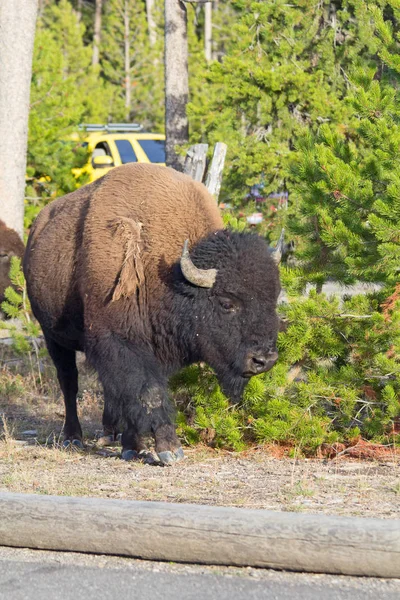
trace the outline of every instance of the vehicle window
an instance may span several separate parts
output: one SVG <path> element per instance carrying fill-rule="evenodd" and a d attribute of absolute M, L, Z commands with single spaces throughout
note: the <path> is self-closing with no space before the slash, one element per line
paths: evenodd
<path fill-rule="evenodd" d="M 93 151 L 92 158 L 96 157 L 97 156 L 104 156 L 106 155 L 112 157 L 112 155 L 109 146 L 106 142 L 99 142 L 95 147 Z"/>
<path fill-rule="evenodd" d="M 165 140 L 138 140 L 138 142 L 146 154 L 151 163 L 165 163 Z"/>
<path fill-rule="evenodd" d="M 131 144 L 128 140 L 115 140 L 115 143 L 119 152 L 122 164 L 133 162 L 137 162 L 137 158 L 135 153 Z"/>

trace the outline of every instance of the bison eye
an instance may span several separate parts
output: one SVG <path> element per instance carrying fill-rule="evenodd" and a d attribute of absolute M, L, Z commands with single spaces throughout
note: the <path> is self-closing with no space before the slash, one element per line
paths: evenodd
<path fill-rule="evenodd" d="M 219 298 L 219 303 L 221 308 L 223 312 L 230 313 L 237 311 L 238 307 L 231 299 L 227 298 Z"/>

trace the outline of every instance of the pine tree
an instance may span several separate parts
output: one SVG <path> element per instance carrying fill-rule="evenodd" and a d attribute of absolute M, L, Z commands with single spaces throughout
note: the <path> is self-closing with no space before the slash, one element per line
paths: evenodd
<path fill-rule="evenodd" d="M 118 96 L 112 112 L 113 119 L 140 122 L 147 129 L 160 130 L 163 125 L 163 77 L 161 40 L 157 39 L 155 44 L 151 45 L 146 15 L 146 3 L 133 0 L 109 0 L 105 5 L 104 11 L 102 36 L 100 52 L 100 60 L 103 77 L 116 88 Z M 155 23 L 159 23 L 160 19 L 159 5 L 153 8 L 153 16 Z"/>
<path fill-rule="evenodd" d="M 350 86 L 349 75 L 354 65 L 375 63 L 378 42 L 370 33 L 370 16 L 365 3 L 358 0 L 343 0 L 338 6 L 328 1 L 317 3 L 307 0 L 294 4 L 279 0 L 268 3 L 249 0 L 239 0 L 232 3 L 236 9 L 237 21 L 232 30 L 232 41 L 224 58 L 210 65 L 207 76 L 208 85 L 203 88 L 203 102 L 190 104 L 192 140 L 205 136 L 210 143 L 222 140 L 228 144 L 228 167 L 224 181 L 225 195 L 241 204 L 249 186 L 263 181 L 265 194 L 291 188 L 291 180 L 288 165 L 296 138 L 304 126 L 316 132 L 323 122 L 340 123 L 347 114 L 347 106 L 341 101 Z"/>
<path fill-rule="evenodd" d="M 112 105 L 112 92 L 99 78 L 99 70 L 91 66 L 91 49 L 83 44 L 84 25 L 78 21 L 76 14 L 67 0 L 62 0 L 57 4 L 50 5 L 44 11 L 37 28 L 35 43 L 31 91 L 31 106 L 29 126 L 28 153 L 28 197 L 32 199 L 36 196 L 52 197 L 75 189 L 81 182 L 76 180 L 72 172 L 73 168 L 82 165 L 86 159 L 86 153 L 80 144 L 72 141 L 71 134 L 77 132 L 79 123 L 89 120 L 106 121 Z M 29 222 L 39 208 L 36 201 L 30 200 L 26 216 Z"/>
<path fill-rule="evenodd" d="M 306 277 L 320 283 L 330 277 L 349 284 L 355 280 L 378 281 L 392 287 L 400 279 L 400 157 L 398 151 L 400 140 L 399 92 L 390 83 L 400 76 L 399 50 L 391 34 L 391 24 L 383 22 L 382 11 L 374 9 L 377 30 L 381 35 L 380 56 L 385 60 L 378 70 L 359 70 L 353 74 L 353 82 L 357 87 L 349 98 L 351 112 L 346 122 L 337 127 L 324 125 L 315 136 L 307 134 L 299 141 L 293 171 L 297 184 L 296 193 L 297 199 L 287 223 L 292 232 L 301 236 L 299 259 L 303 261 Z M 381 72 L 381 82 L 375 78 Z"/>

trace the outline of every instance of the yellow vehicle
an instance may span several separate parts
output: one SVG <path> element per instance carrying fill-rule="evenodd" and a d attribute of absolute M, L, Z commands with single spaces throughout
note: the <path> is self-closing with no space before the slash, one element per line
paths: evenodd
<path fill-rule="evenodd" d="M 86 124 L 81 126 L 88 134 L 84 143 L 88 145 L 90 160 L 82 169 L 73 169 L 73 173 L 77 176 L 84 173 L 89 174 L 89 181 L 94 181 L 107 173 L 111 168 L 131 162 L 154 163 L 165 165 L 165 134 L 141 132 L 141 125 L 117 123 L 108 125 Z"/>

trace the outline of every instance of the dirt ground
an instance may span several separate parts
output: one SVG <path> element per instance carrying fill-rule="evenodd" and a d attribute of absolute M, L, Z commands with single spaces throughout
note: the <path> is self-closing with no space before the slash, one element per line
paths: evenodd
<path fill-rule="evenodd" d="M 80 417 L 85 436 L 86 449 L 82 452 L 60 450 L 59 445 L 64 410 L 55 379 L 44 370 L 40 377 L 47 378 L 45 386 L 38 384 L 38 376 L 33 367 L 31 375 L 22 375 L 19 364 L 3 355 L 0 359 L 0 491 L 103 497 L 125 499 L 193 503 L 288 511 L 319 512 L 338 515 L 391 518 L 400 518 L 400 456 L 389 449 L 360 446 L 339 454 L 336 458 L 296 459 L 282 458 L 282 449 L 278 446 L 254 449 L 241 453 L 221 451 L 202 446 L 185 448 L 186 460 L 171 467 L 148 466 L 138 462 L 124 462 L 119 457 L 119 447 L 103 449 L 96 446 L 95 439 L 101 428 L 101 395 L 94 375 L 86 372 L 81 388 Z"/>

